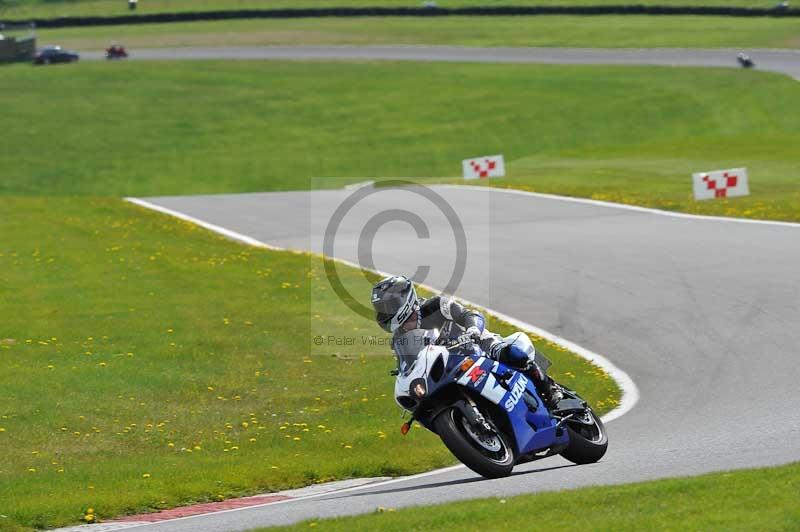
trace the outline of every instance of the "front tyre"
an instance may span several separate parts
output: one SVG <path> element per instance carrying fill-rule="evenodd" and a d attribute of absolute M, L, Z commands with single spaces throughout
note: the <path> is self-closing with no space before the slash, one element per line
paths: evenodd
<path fill-rule="evenodd" d="M 603 421 L 588 407 L 581 416 L 574 420 L 567 420 L 564 425 L 569 435 L 569 445 L 560 453 L 564 458 L 576 464 L 587 464 L 599 461 L 606 453 L 608 441 Z"/>
<path fill-rule="evenodd" d="M 471 426 L 458 407 L 449 407 L 440 413 L 436 418 L 434 423 L 437 433 L 447 448 L 465 465 L 475 472 L 487 478 L 499 478 L 509 476 L 513 468 L 515 461 L 514 451 L 507 437 L 500 431 L 488 434 L 481 433 Z"/>

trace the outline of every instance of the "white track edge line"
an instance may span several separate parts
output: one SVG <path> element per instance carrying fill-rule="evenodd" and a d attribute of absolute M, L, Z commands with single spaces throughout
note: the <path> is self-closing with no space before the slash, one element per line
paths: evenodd
<path fill-rule="evenodd" d="M 137 198 L 127 197 L 123 200 L 132 203 L 148 209 L 160 212 L 194 224 L 227 237 L 231 239 L 236 240 L 251 246 L 269 249 L 279 251 L 285 251 L 287 249 L 270 245 L 248 236 L 232 231 L 220 226 L 203 221 L 180 212 Z"/>
<path fill-rule="evenodd" d="M 429 186 L 435 186 L 464 189 L 497 191 L 512 194 L 530 196 L 540 198 L 619 209 L 652 214 L 676 218 L 750 224 L 800 228 L 800 223 L 793 222 L 753 219 L 694 214 L 677 212 L 606 201 L 544 193 L 490 186 L 465 185 L 455 184 L 437 184 L 433 183 Z"/>
<path fill-rule="evenodd" d="M 609 422 L 622 416 L 631 410 L 640 399 L 638 388 L 628 374 L 616 366 L 608 359 L 585 348 L 533 325 L 523 322 L 505 314 L 458 297 L 458 299 L 468 305 L 481 309 L 504 321 L 533 333 L 567 349 L 607 371 L 623 391 L 619 406 L 602 417 L 604 422 Z M 125 197 L 124 201 L 192 223 L 237 241 L 256 247 L 279 251 L 297 251 L 267 244 L 252 237 L 199 219 L 181 212 L 161 206 L 139 198 Z M 312 495 L 246 507 L 210 512 L 216 514 L 238 511 L 265 506 L 305 500 L 335 493 L 337 494 L 422 478 L 464 468 L 464 464 L 460 464 L 414 475 L 395 478 L 390 480 L 357 486 L 327 493 Z M 361 269 L 366 269 L 359 265 L 343 259 L 329 258 L 345 265 Z M 200 514 L 168 520 L 174 521 L 194 518 L 210 514 Z M 435 292 L 440 291 L 433 287 L 418 283 L 418 285 Z M 386 275 L 385 272 L 371 270 L 380 275 Z M 155 523 L 142 523 L 142 526 L 147 526 Z M 480 189 L 485 187 L 470 187 Z"/>

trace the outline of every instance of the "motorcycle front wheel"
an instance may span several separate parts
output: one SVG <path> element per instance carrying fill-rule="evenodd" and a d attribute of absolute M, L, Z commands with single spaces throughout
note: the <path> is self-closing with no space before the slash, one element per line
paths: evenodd
<path fill-rule="evenodd" d="M 434 423 L 437 433 L 447 448 L 465 465 L 477 473 L 487 478 L 499 478 L 509 476 L 515 463 L 514 448 L 510 445 L 508 437 L 498 430 L 488 433 L 482 433 L 470 424 L 458 407 L 453 406 L 445 409 L 437 416 Z"/>

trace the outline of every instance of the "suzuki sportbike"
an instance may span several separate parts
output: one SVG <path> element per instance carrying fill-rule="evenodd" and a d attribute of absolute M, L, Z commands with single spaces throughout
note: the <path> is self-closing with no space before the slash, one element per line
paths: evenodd
<path fill-rule="evenodd" d="M 439 436 L 445 445 L 463 464 L 484 477 L 497 478 L 510 475 L 515 465 L 559 454 L 575 464 L 595 463 L 605 454 L 608 442 L 605 428 L 601 420 L 577 393 L 558 383 L 564 397 L 550 411 L 545 404 L 531 379 L 523 373 L 491 359 L 471 340 L 443 342 L 436 330 L 413 329 L 395 338 L 394 347 L 398 365 L 391 373 L 396 376 L 395 399 L 402 408 L 411 413 L 411 418 L 402 425 L 401 432 L 406 435 L 415 420 Z M 516 333 L 504 339 L 533 355 L 540 368 L 546 371 L 549 361 L 536 351 L 530 339 L 524 333 Z"/>

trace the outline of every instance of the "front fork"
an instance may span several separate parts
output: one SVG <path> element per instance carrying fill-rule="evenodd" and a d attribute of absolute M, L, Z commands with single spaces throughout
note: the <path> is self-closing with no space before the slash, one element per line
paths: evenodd
<path fill-rule="evenodd" d="M 496 432 L 483 416 L 474 400 L 467 394 L 462 391 L 462 395 L 464 398 L 464 402 L 458 402 L 456 404 L 470 424 L 480 431 L 486 433 L 494 433 Z"/>

